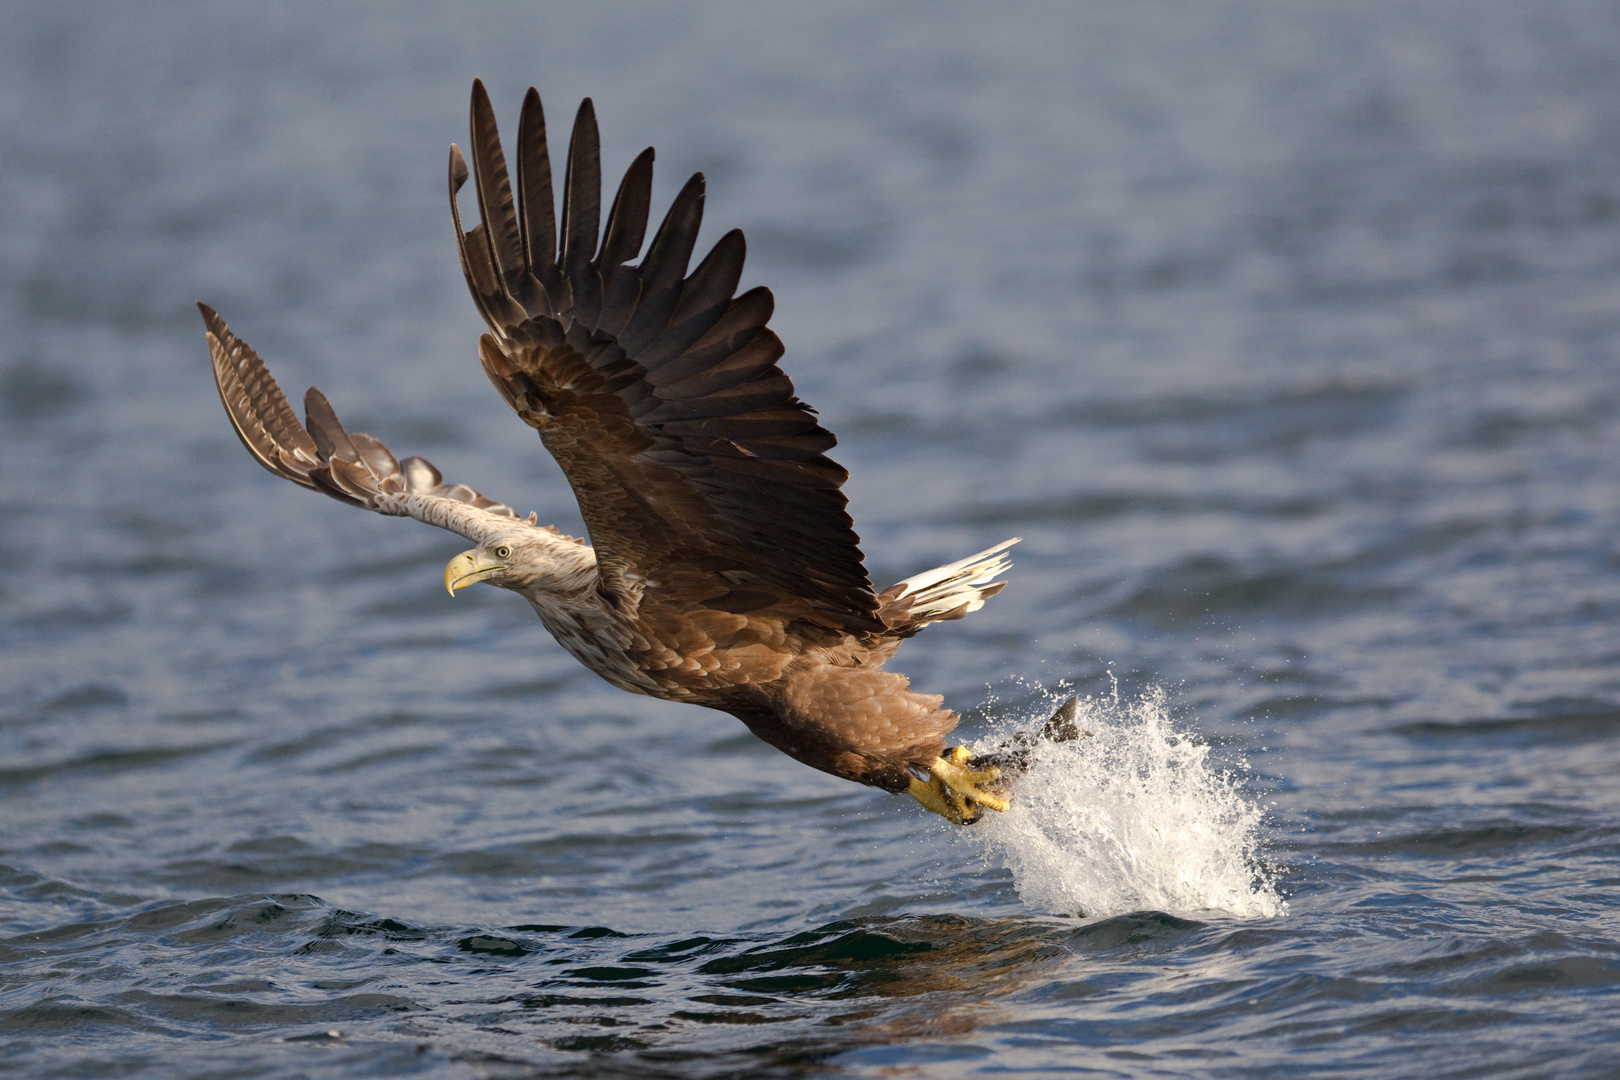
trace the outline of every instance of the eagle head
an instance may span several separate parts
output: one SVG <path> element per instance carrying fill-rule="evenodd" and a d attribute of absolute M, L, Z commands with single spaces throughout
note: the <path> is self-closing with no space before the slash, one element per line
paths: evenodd
<path fill-rule="evenodd" d="M 565 590 L 577 584 L 572 579 L 587 565 L 595 564 L 588 547 L 571 541 L 561 544 L 555 530 L 524 525 L 500 532 L 483 540 L 479 545 L 452 558 L 446 566 L 444 579 L 447 590 L 453 595 L 459 589 L 481 582 L 521 592 L 534 590 L 553 591 Z"/>

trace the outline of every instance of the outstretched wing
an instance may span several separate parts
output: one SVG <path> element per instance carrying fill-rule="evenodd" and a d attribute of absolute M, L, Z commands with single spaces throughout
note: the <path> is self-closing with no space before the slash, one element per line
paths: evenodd
<path fill-rule="evenodd" d="M 709 608 L 739 613 L 764 612 L 862 632 L 885 630 L 840 488 L 848 473 L 823 453 L 836 443 L 776 365 L 784 347 L 767 325 L 775 301 L 763 286 L 735 296 L 746 252 L 741 230 L 726 233 L 690 275 L 686 273 L 701 221 L 705 183 L 698 173 L 681 190 L 639 266 L 628 265 L 642 247 L 648 220 L 654 151 L 638 155 L 622 181 L 598 245 L 600 190 L 599 141 L 592 102 L 583 101 L 573 128 L 558 229 L 541 100 L 531 87 L 519 121 L 516 203 L 486 89 L 474 82 L 471 113 L 472 156 L 481 224 L 464 233 L 455 200 L 469 173 L 459 149 L 450 151 L 450 193 L 464 271 L 476 304 L 492 332 L 481 340 L 483 366 L 512 409 L 535 428 L 570 480 L 597 554 L 602 590 L 622 600 L 656 588 L 658 602 L 681 609 Z"/>
<path fill-rule="evenodd" d="M 523 522 L 512 509 L 460 484 L 445 484 L 439 471 L 419 456 L 400 461 L 375 437 L 345 430 L 322 392 L 312 387 L 305 396 L 307 427 L 302 426 L 256 351 L 234 335 L 214 310 L 201 303 L 217 386 L 226 411 L 240 439 L 253 457 L 271 473 L 353 505 L 390 515 L 411 516 L 476 540 Z"/>

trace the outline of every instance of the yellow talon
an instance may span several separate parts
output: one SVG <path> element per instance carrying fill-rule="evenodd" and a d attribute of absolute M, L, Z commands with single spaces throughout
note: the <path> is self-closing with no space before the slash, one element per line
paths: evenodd
<path fill-rule="evenodd" d="M 929 765 L 930 779 L 926 781 L 912 779 L 907 790 L 924 807 L 957 824 L 969 824 L 977 820 L 984 807 L 1005 813 L 1009 805 L 1007 800 L 990 793 L 979 786 L 997 780 L 1001 775 L 998 767 L 976 770 L 967 767 L 972 755 L 966 747 L 958 746 L 949 750 L 946 756 L 937 758 Z"/>

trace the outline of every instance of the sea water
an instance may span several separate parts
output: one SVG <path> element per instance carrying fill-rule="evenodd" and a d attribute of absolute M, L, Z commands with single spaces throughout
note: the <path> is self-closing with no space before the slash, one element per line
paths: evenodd
<path fill-rule="evenodd" d="M 33 1077 L 1077 1076 L 1610 1077 L 1620 1053 L 1620 12 L 1603 2 L 887 3 L 287 3 L 0 4 L 0 1071 Z M 609 190 L 642 147 L 656 144 L 655 216 L 695 170 L 709 178 L 700 254 L 732 226 L 748 235 L 746 286 L 773 289 L 785 371 L 832 432 L 866 563 L 878 588 L 1019 534 L 1008 586 L 981 610 L 909 639 L 891 665 L 968 717 L 955 737 L 981 747 L 1042 723 L 1057 701 L 1013 682 L 1063 673 L 1090 737 L 1045 750 L 1006 814 L 964 831 L 898 797 L 803 768 L 721 714 L 622 694 L 567 657 L 519 599 L 484 586 L 446 597 L 441 572 L 464 540 L 360 511 L 270 476 L 245 454 L 218 405 L 195 300 L 216 306 L 295 397 L 317 383 L 347 423 L 518 509 L 583 534 L 569 485 L 478 368 L 476 316 L 451 239 L 444 170 L 481 76 L 509 140 L 532 83 L 561 142 L 581 97 L 594 97 Z"/>

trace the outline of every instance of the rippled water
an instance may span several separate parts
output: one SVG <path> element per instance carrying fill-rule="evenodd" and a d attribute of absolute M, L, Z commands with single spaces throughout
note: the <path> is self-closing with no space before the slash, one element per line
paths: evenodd
<path fill-rule="evenodd" d="M 1610 4 L 1233 4 L 304 6 L 9 5 L 0 14 L 0 1070 L 28 1076 L 1052 1075 L 1608 1076 L 1620 1043 L 1620 65 L 1620 16 Z M 479 74 L 508 125 L 531 82 L 559 118 L 593 95 L 610 172 L 656 142 L 661 205 L 694 168 L 710 176 L 707 238 L 740 224 L 751 242 L 749 284 L 772 285 L 790 374 L 836 433 L 872 575 L 884 583 L 1021 534 L 1010 587 L 980 612 L 909 642 L 898 666 L 964 710 L 981 741 L 1078 691 L 1093 735 L 1044 759 L 1012 815 L 966 835 L 894 798 L 812 772 L 757 743 L 729 717 L 624 696 L 577 667 L 515 599 L 486 588 L 448 599 L 437 575 L 460 540 L 314 497 L 257 469 L 219 413 L 193 300 L 214 303 L 295 391 L 318 382 L 352 424 L 564 529 L 581 527 L 560 475 L 476 369 L 476 318 L 451 247 L 442 168 Z"/>

